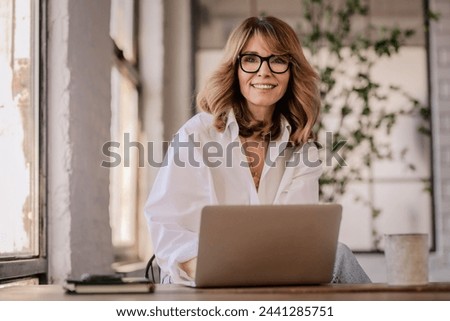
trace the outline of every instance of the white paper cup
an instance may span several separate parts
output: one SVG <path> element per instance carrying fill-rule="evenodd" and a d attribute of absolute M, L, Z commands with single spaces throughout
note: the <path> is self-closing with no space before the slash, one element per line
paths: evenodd
<path fill-rule="evenodd" d="M 385 255 L 387 271 L 387 283 L 391 285 L 423 285 L 428 283 L 428 255 L 429 251 L 428 240 L 428 234 L 422 234 L 417 233 L 413 234 L 385 234 Z"/>

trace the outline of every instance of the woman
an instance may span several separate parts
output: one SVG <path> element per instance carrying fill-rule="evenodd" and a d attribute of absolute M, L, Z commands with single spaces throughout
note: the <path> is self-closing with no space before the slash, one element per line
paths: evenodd
<path fill-rule="evenodd" d="M 194 281 L 197 251 L 200 212 L 205 205 L 222 204 L 294 204 L 318 202 L 318 179 L 322 172 L 317 149 L 313 142 L 313 127 L 319 114 L 320 102 L 317 75 L 306 59 L 294 30 L 286 23 L 274 17 L 252 18 L 247 19 L 231 33 L 226 46 L 223 61 L 197 97 L 197 104 L 202 111 L 187 122 L 175 136 L 166 156 L 165 166 L 160 169 L 146 205 L 145 211 L 157 260 L 162 272 L 162 282 L 190 284 Z M 335 267 L 334 282 L 371 282 L 351 253 L 344 245 L 339 245 Z"/>

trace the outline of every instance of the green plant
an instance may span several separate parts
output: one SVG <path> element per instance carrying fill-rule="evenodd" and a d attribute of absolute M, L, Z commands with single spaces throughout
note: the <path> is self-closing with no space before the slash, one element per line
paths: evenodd
<path fill-rule="evenodd" d="M 304 16 L 299 28 L 303 45 L 310 52 L 311 60 L 321 77 L 322 118 L 317 127 L 318 136 L 327 141 L 323 146 L 324 155 L 328 156 L 325 171 L 320 180 L 320 192 L 322 201 L 329 202 L 339 201 L 340 197 L 347 192 L 350 183 L 371 180 L 371 170 L 375 160 L 392 160 L 393 151 L 389 137 L 400 116 L 413 116 L 422 119 L 418 129 L 424 135 L 430 135 L 430 108 L 426 106 L 397 86 L 385 86 L 374 80 L 371 71 L 378 59 L 396 55 L 406 40 L 415 34 L 416 30 L 393 27 L 378 27 L 368 24 L 358 30 L 353 26 L 356 21 L 364 22 L 369 12 L 368 1 L 358 0 L 335 1 L 325 0 L 303 0 Z M 376 207 L 371 200 L 359 196 L 355 199 L 370 208 L 374 221 L 380 216 L 381 209 Z M 406 149 L 401 152 L 402 161 L 409 170 L 415 171 L 415 164 L 408 160 Z M 403 104 L 394 108 L 386 102 L 394 95 L 403 97 Z M 372 231 L 373 248 L 378 250 L 380 238 L 379 232 L 374 227 Z M 351 164 L 347 164 L 346 160 L 355 160 Z"/>

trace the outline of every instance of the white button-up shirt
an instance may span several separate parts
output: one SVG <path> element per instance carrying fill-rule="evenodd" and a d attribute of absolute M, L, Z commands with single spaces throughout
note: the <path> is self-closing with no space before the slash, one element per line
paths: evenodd
<path fill-rule="evenodd" d="M 239 129 L 234 113 L 230 110 L 225 130 L 219 133 L 213 125 L 214 120 L 212 115 L 203 112 L 196 115 L 187 122 L 174 137 L 167 152 L 165 161 L 159 171 L 145 207 L 145 215 L 147 219 L 155 253 L 160 267 L 163 283 L 170 276 L 172 283 L 193 284 L 186 274 L 179 268 L 179 264 L 187 261 L 197 256 L 201 209 L 206 205 L 242 204 L 246 205 L 318 203 L 318 178 L 323 173 L 316 146 L 311 142 L 299 148 L 288 147 L 290 132 L 290 124 L 282 117 L 282 133 L 278 139 L 269 144 L 258 190 L 256 189 L 239 136 Z"/>

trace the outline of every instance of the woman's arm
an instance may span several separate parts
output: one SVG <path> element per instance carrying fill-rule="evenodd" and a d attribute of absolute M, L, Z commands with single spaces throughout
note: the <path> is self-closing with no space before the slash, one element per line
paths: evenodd
<path fill-rule="evenodd" d="M 180 131 L 177 138 L 180 146 L 171 145 L 166 155 L 167 159 L 159 171 L 145 207 L 145 215 L 147 219 L 155 253 L 163 274 L 169 274 L 173 282 L 188 284 L 192 282 L 192 263 L 188 265 L 189 269 L 184 270 L 184 264 L 197 256 L 198 246 L 198 234 L 201 208 L 210 203 L 211 191 L 208 172 L 201 162 L 195 162 L 198 158 L 194 147 L 183 143 L 188 141 L 187 133 Z"/>
<path fill-rule="evenodd" d="M 190 260 L 179 264 L 179 266 L 190 278 L 195 279 L 196 269 L 197 261 L 197 257 L 191 259 Z"/>

